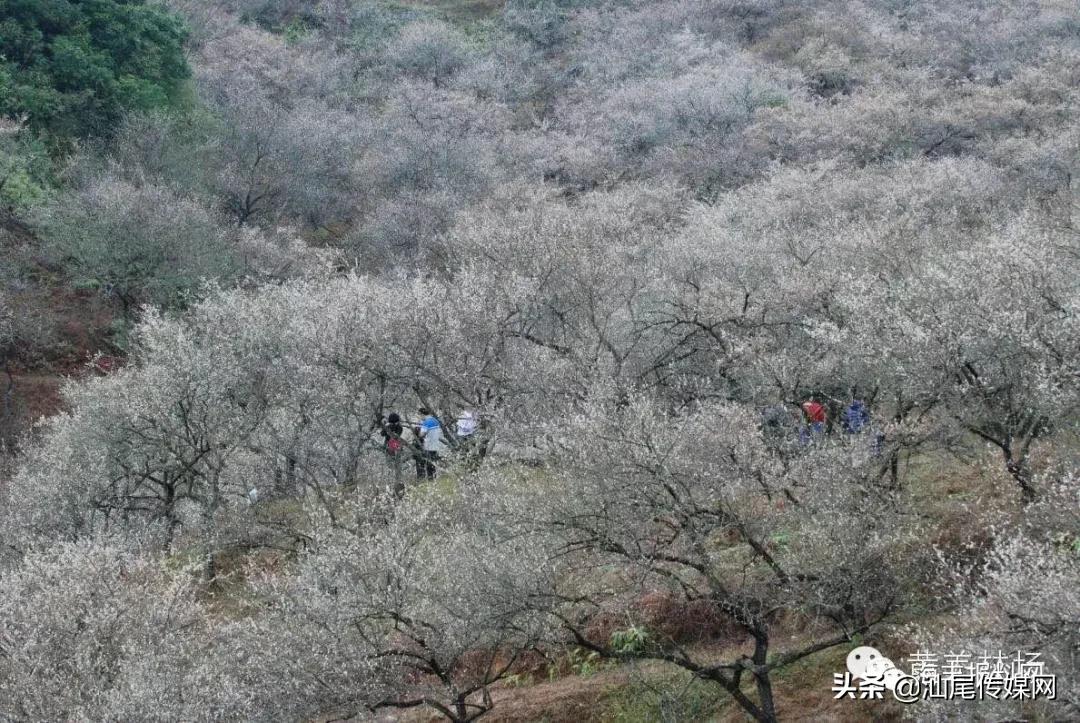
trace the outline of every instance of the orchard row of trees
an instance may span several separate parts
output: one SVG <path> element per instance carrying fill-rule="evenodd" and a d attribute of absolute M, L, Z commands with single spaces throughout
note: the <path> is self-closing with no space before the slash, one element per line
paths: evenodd
<path fill-rule="evenodd" d="M 474 720 L 497 704 L 492 686 L 527 669 L 536 656 L 574 648 L 613 661 L 654 660 L 683 671 L 758 721 L 777 720 L 784 702 L 777 671 L 853 639 L 897 630 L 932 647 L 1039 650 L 1060 684 L 1046 717 L 1080 716 L 1076 655 L 1080 625 L 1076 439 L 1080 381 L 1080 246 L 1075 185 L 1080 15 L 1064 3 L 676 0 L 597 4 L 514 0 L 480 18 L 359 0 L 170 0 L 168 7 L 101 3 L 0 3 L 0 252 L 15 263 L 0 265 L 0 447 L 11 450 L 11 375 L 56 342 L 35 287 L 56 280 L 106 294 L 123 320 L 110 341 L 127 363 L 64 388 L 66 411 L 42 422 L 0 469 L 0 719 L 276 720 L 425 707 L 452 721 Z M 421 404 L 445 413 L 475 409 L 490 455 L 395 499 L 376 420 Z M 799 440 L 794 429 L 767 430 L 763 411 L 814 397 L 834 408 L 859 398 L 873 411 L 870 432 Z M 943 517 L 949 486 L 920 470 L 953 464 L 975 478 L 958 519 Z M 1032 714 L 1004 702 L 978 709 L 989 718 Z M 659 598 L 690 624 L 657 617 L 646 603 Z M 919 716 L 972 713 L 923 706 Z"/>
<path fill-rule="evenodd" d="M 347 0 L 174 0 L 171 15 L 137 3 L 101 3 L 81 25 L 68 5 L 8 4 L 3 54 L 18 89 L 5 112 L 28 124 L 17 136 L 4 135 L 1 198 L 46 241 L 46 256 L 79 280 L 118 290 L 117 300 L 177 304 L 173 288 L 193 289 L 207 272 L 225 281 L 258 273 L 237 249 L 236 226 L 262 231 L 270 238 L 301 236 L 343 250 L 343 261 L 362 270 L 382 268 L 438 249 L 461 212 L 487 205 L 507 183 L 525 179 L 573 194 L 637 181 L 675 186 L 694 199 L 715 204 L 731 191 L 770 178 L 778 165 L 817 170 L 885 167 L 922 158 L 981 160 L 1002 184 L 998 200 L 1010 205 L 1012 196 L 1050 198 L 1070 186 L 1069 154 L 1077 136 L 1068 108 L 1078 67 L 1074 13 L 1053 3 L 937 7 L 931 3 L 837 3 L 694 1 L 578 6 L 569 1 L 511 2 L 490 18 L 454 22 L 420 10 Z M 101 256 L 102 240 L 136 213 L 107 199 L 118 197 L 171 225 L 179 248 L 166 265 L 143 261 L 161 257 L 160 242 L 136 235 L 129 246 Z M 80 137 L 74 156 L 50 160 L 41 133 Z M 60 48 L 74 49 L 106 68 L 66 57 Z M 93 127 L 69 132 L 52 128 L 77 119 Z M 86 230 L 75 220 L 81 213 L 100 220 Z M 176 50 L 185 41 L 191 78 Z M 101 107 L 101 114 L 77 111 L 72 103 Z"/>
<path fill-rule="evenodd" d="M 1059 500 L 1076 498 L 1069 443 L 1080 403 L 1077 240 L 1033 207 L 976 222 L 958 217 L 901 237 L 854 224 L 829 232 L 809 220 L 788 225 L 782 190 L 797 180 L 783 175 L 732 205 L 688 206 L 675 195 L 633 186 L 568 201 L 522 185 L 460 222 L 445 240 L 442 271 L 425 275 L 333 276 L 245 290 L 220 290 L 180 317 L 145 312 L 129 367 L 68 388 L 69 413 L 53 417 L 5 490 L 3 505 L 11 565 L 0 582 L 10 606 L 2 659 L 14 717 L 139 717 L 149 702 L 179 719 L 292 717 L 427 705 L 452 720 L 472 720 L 493 705 L 488 688 L 536 646 L 573 644 L 611 659 L 661 659 L 717 686 L 757 720 L 775 720 L 774 671 L 927 605 L 968 610 L 965 596 L 997 585 L 1002 613 L 1031 621 L 1025 638 L 1064 670 L 1075 638 L 1075 553 L 1060 541 L 1074 532 Z M 968 454 L 989 447 L 986 493 L 1033 521 L 974 558 L 954 544 L 942 569 L 893 459 L 910 452 Z M 484 419 L 493 451 L 486 466 L 393 500 L 374 420 L 419 398 L 439 409 L 474 408 Z M 866 435 L 837 435 L 808 444 L 764 434 L 761 410 L 810 396 L 870 401 L 883 446 Z M 699 609 L 750 647 L 721 659 L 644 622 L 634 601 L 657 591 Z M 223 585 L 222 551 L 284 546 L 297 550 L 289 568 L 253 573 L 239 612 L 222 612 L 195 593 L 207 580 Z M 886 177 L 867 170 L 847 190 L 887 205 L 873 186 L 907 173 L 913 190 L 936 176 L 987 172 L 979 162 L 914 162 Z M 1034 570 L 1047 570 L 1044 606 L 1032 611 L 1016 596 Z M 911 191 L 914 217 L 962 207 L 953 199 Z M 73 621 L 67 604 L 29 603 L 54 593 L 95 603 Z M 777 633 L 783 615 L 806 621 L 797 637 Z M 1063 672 L 1059 704 L 1072 711 L 1078 701 Z M 986 194 L 986 184 L 953 183 L 955 194 Z M 303 507 L 302 515 L 267 514 L 272 504 Z M 269 497 L 252 507 L 246 493 L 254 483 Z"/>

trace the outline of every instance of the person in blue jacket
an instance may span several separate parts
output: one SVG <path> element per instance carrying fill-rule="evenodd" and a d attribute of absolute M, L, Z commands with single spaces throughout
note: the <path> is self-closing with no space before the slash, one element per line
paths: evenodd
<path fill-rule="evenodd" d="M 845 432 L 851 434 L 856 434 L 862 432 L 869 426 L 870 420 L 870 415 L 869 410 L 865 403 L 861 400 L 855 399 L 847 405 L 843 412 L 842 419 L 842 425 Z"/>

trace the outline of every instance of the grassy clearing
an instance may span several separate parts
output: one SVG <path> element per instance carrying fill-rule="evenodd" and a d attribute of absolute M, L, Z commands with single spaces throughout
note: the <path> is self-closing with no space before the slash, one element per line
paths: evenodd
<path fill-rule="evenodd" d="M 651 723 L 655 721 L 703 721 L 715 719 L 717 711 L 728 696 L 716 686 L 696 678 L 687 672 L 666 670 L 656 674 L 631 674 L 631 681 L 626 685 L 608 694 L 601 702 L 602 712 L 599 720 L 612 723 Z"/>
<path fill-rule="evenodd" d="M 442 20 L 458 28 L 465 36 L 482 45 L 484 40 L 499 29 L 498 16 L 505 4 L 505 0 L 394 0 L 385 3 L 384 7 L 397 15 L 401 21 L 425 18 Z"/>
<path fill-rule="evenodd" d="M 506 0 L 404 0 L 398 4 L 404 7 L 431 11 L 451 21 L 476 21 L 489 17 L 502 10 Z"/>

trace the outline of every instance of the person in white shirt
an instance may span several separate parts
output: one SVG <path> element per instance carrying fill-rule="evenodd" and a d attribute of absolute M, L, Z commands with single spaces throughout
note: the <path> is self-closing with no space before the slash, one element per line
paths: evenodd
<path fill-rule="evenodd" d="M 463 410 L 457 419 L 455 429 L 456 445 L 462 457 L 471 467 L 475 467 L 483 457 L 484 445 L 482 441 L 477 439 L 479 428 L 478 420 L 471 410 Z"/>
<path fill-rule="evenodd" d="M 476 420 L 472 412 L 468 410 L 463 410 L 457 420 L 456 425 L 456 434 L 458 438 L 464 440 L 472 437 L 476 430 L 477 426 Z"/>

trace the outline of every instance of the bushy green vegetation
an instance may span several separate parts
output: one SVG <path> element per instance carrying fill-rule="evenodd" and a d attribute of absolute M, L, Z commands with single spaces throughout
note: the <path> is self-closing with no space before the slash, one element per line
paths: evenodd
<path fill-rule="evenodd" d="M 43 142 L 27 133 L 20 133 L 15 127 L 7 130 L 0 129 L 0 208 L 12 210 L 20 214 L 25 214 L 35 205 L 45 200 L 47 191 L 53 184 L 53 166 Z"/>
<path fill-rule="evenodd" d="M 138 0 L 2 0 L 0 10 L 0 112 L 9 116 L 25 116 L 32 128 L 58 138 L 69 138 L 110 135 L 125 111 L 167 106 L 176 102 L 190 73 L 182 48 L 186 33 L 181 20 L 161 7 Z"/>

